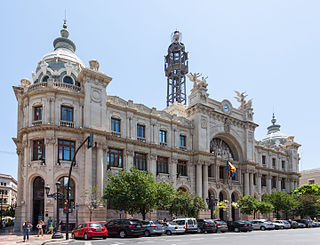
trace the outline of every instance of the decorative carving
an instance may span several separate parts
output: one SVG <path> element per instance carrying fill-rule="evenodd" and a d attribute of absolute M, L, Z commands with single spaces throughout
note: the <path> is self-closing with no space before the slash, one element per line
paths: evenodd
<path fill-rule="evenodd" d="M 99 67 L 99 62 L 96 60 L 91 60 L 89 61 L 90 69 L 97 71 L 98 71 Z"/>
<path fill-rule="evenodd" d="M 230 133 L 231 123 L 230 119 L 228 118 L 226 118 L 224 124 L 224 130 L 226 133 Z"/>
<path fill-rule="evenodd" d="M 100 103 L 101 101 L 101 90 L 96 88 L 92 88 L 91 93 L 91 100 L 97 103 Z"/>
<path fill-rule="evenodd" d="M 207 127 L 207 121 L 206 117 L 203 117 L 202 115 L 201 120 L 201 128 L 206 129 Z"/>
<path fill-rule="evenodd" d="M 192 81 L 194 83 L 193 86 L 194 89 L 198 89 L 202 88 L 206 89 L 208 85 L 206 81 L 206 80 L 208 77 L 209 76 L 203 77 L 200 79 L 202 80 L 198 79 L 198 78 L 203 75 L 199 73 L 188 73 L 187 75 L 191 82 Z"/>
<path fill-rule="evenodd" d="M 248 133 L 248 140 L 251 144 L 253 141 L 253 133 L 254 132 L 250 131 Z"/>
<path fill-rule="evenodd" d="M 56 139 L 52 137 L 48 138 L 46 140 L 47 145 L 48 144 L 55 144 L 56 143 Z"/>
<path fill-rule="evenodd" d="M 214 138 L 210 143 L 210 152 L 213 153 L 214 157 L 219 158 L 226 160 L 234 160 L 234 156 L 231 149 L 227 143 L 222 140 L 218 138 Z"/>

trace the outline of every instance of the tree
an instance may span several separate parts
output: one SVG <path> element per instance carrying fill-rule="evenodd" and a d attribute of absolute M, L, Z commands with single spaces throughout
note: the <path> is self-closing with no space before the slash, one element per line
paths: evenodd
<path fill-rule="evenodd" d="M 104 192 L 105 193 L 104 198 L 109 200 L 112 204 L 113 208 L 122 208 L 126 212 L 132 215 L 135 213 L 140 213 L 145 221 L 146 214 L 159 206 L 160 207 L 166 207 L 172 197 L 172 191 L 174 190 L 172 186 L 169 186 L 163 182 L 157 183 L 156 182 L 152 173 L 131 168 L 129 172 L 124 170 L 119 172 L 115 175 L 109 175 Z"/>
<path fill-rule="evenodd" d="M 248 215 L 250 215 L 254 214 L 254 219 L 256 216 L 256 214 L 259 210 L 259 201 L 257 200 L 253 197 L 249 195 L 248 195 L 239 199 L 237 203 L 239 208 L 241 209 L 241 213 Z"/>
<path fill-rule="evenodd" d="M 258 203 L 258 207 L 257 208 L 259 212 L 259 213 L 264 214 L 268 214 L 272 212 L 274 208 L 272 204 L 270 203 L 261 201 L 261 202 Z"/>
<path fill-rule="evenodd" d="M 101 196 L 101 192 L 100 194 L 96 186 L 93 187 L 89 189 L 90 190 L 85 189 L 80 197 L 83 199 L 84 199 L 85 204 L 89 210 L 90 216 L 90 223 L 92 220 L 92 214 L 94 210 L 95 209 L 100 205 L 104 205 L 104 200 Z"/>
<path fill-rule="evenodd" d="M 308 194 L 304 194 L 302 195 L 298 195 L 296 198 L 298 202 L 298 204 L 295 211 L 296 211 L 296 215 L 302 216 L 300 217 L 302 218 L 307 217 L 311 217 L 311 218 L 315 217 L 319 214 L 320 210 L 320 198 L 317 196 Z"/>
<path fill-rule="evenodd" d="M 269 203 L 273 205 L 273 211 L 276 215 L 277 220 L 278 218 L 279 220 L 281 216 L 280 213 L 284 214 L 286 219 L 288 219 L 288 216 L 292 216 L 298 204 L 293 195 L 291 195 L 287 193 L 278 192 L 274 192 L 270 194 L 266 194 L 262 196 L 262 200 Z"/>
<path fill-rule="evenodd" d="M 168 207 L 169 213 L 172 215 L 181 216 L 194 217 L 198 217 L 199 213 L 199 211 L 204 209 L 205 208 L 205 204 L 202 198 L 197 195 L 193 194 L 188 191 L 187 192 L 179 190 L 175 192 L 174 197 L 172 198 L 170 203 Z"/>
<path fill-rule="evenodd" d="M 320 185 L 314 184 L 306 184 L 299 187 L 292 191 L 293 194 L 298 195 L 302 195 L 307 194 L 316 196 L 320 196 Z"/>

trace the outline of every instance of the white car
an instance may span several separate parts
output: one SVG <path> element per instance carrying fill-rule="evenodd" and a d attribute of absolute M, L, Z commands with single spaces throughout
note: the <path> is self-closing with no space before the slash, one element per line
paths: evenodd
<path fill-rule="evenodd" d="M 291 227 L 291 225 L 288 221 L 284 220 L 276 220 L 272 222 L 276 225 L 283 225 L 283 228 L 288 229 L 292 228 Z"/>
<path fill-rule="evenodd" d="M 185 233 L 186 230 L 184 225 L 179 225 L 175 222 L 168 222 L 163 224 L 164 229 L 164 233 L 167 235 L 169 235 L 181 233 Z"/>
<path fill-rule="evenodd" d="M 271 230 L 275 229 L 275 225 L 270 221 L 269 221 L 262 219 L 255 219 L 257 220 L 252 220 L 251 223 L 254 230 L 263 230 L 261 231 L 267 230 Z"/>
<path fill-rule="evenodd" d="M 178 219 L 174 219 L 173 222 L 177 223 L 179 225 L 183 225 L 185 228 L 185 232 L 197 232 L 198 230 L 197 220 L 194 218 L 176 218 Z"/>

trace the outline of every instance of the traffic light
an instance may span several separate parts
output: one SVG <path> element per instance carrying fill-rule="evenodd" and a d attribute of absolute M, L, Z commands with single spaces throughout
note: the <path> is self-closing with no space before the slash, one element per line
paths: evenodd
<path fill-rule="evenodd" d="M 88 149 L 92 147 L 93 145 L 93 134 L 91 133 L 88 137 Z"/>

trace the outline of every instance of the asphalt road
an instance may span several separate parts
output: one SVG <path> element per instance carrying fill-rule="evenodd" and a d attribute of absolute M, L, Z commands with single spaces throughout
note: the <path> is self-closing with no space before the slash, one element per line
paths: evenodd
<path fill-rule="evenodd" d="M 168 236 L 164 235 L 160 237 L 151 237 L 129 238 L 122 239 L 118 238 L 108 238 L 105 240 L 95 239 L 87 241 L 80 240 L 70 241 L 67 244 L 77 245 L 125 245 L 129 244 L 146 245 L 208 245 L 261 245 L 320 245 L 320 228 L 312 228 L 310 229 L 279 230 L 269 231 L 259 231 L 235 233 L 234 232 L 215 234 L 196 234 L 176 235 Z M 51 244 L 65 244 L 67 243 L 48 243 Z"/>

